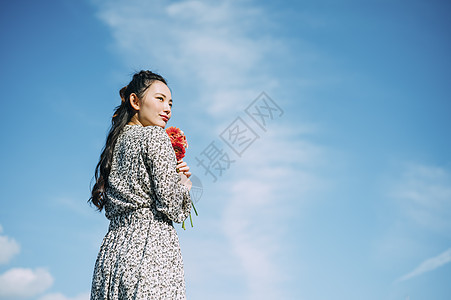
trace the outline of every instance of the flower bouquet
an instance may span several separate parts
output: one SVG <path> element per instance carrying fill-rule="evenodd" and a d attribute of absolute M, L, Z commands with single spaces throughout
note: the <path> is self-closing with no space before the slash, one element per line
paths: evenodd
<path fill-rule="evenodd" d="M 186 137 L 182 130 L 176 127 L 170 127 L 166 129 L 166 133 L 169 135 L 173 149 L 174 149 L 177 161 L 177 162 L 184 158 L 188 144 Z M 193 202 L 191 202 L 196 216 L 198 216 L 198 214 Z M 189 215 L 191 226 L 193 227 L 191 212 Z M 185 231 L 186 230 L 185 223 L 183 220 L 182 227 Z M 178 168 L 176 172 L 179 172 Z"/>

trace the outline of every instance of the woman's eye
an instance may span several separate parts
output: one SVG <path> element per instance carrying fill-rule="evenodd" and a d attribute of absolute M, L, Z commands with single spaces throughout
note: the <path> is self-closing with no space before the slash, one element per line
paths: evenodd
<path fill-rule="evenodd" d="M 165 100 L 161 97 L 157 97 L 157 99 L 161 100 L 159 101 L 163 101 Z"/>

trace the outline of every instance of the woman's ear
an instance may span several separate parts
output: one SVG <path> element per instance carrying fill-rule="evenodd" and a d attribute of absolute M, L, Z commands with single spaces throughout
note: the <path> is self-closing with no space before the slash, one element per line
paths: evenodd
<path fill-rule="evenodd" d="M 140 103 L 139 99 L 135 93 L 131 93 L 129 99 L 131 105 L 134 109 L 138 111 L 140 108 Z"/>

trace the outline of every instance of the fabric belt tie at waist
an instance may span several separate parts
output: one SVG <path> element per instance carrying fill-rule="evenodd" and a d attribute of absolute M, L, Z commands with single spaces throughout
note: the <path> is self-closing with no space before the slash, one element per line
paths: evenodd
<path fill-rule="evenodd" d="M 151 208 L 146 207 L 144 208 L 139 208 L 113 217 L 110 220 L 109 230 L 119 227 L 128 226 L 134 223 L 139 222 L 139 223 L 146 222 L 163 222 L 169 224 L 167 225 L 172 225 L 172 221 L 171 221 L 166 217 L 162 214 Z"/>

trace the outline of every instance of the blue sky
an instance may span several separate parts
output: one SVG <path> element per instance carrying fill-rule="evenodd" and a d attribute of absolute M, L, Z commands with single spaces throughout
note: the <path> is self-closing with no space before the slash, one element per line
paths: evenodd
<path fill-rule="evenodd" d="M 135 70 L 150 69 L 165 75 L 173 92 L 174 106 L 170 125 L 184 129 L 190 145 L 185 159 L 201 183 L 204 191 L 196 206 L 201 216 L 194 218 L 195 227 L 184 231 L 176 224 L 181 244 L 189 299 L 358 299 L 449 299 L 451 295 L 451 170 L 449 129 L 451 125 L 451 63 L 450 4 L 440 1 L 280 1 L 89 1 L 5 1 L 0 12 L 2 117 L 0 168 L 0 299 L 67 300 L 87 300 L 96 255 L 109 222 L 86 203 L 92 178 L 114 107 L 120 103 L 118 92 Z M 238 156 L 221 137 L 239 117 L 258 137 Z M 234 162 L 214 180 L 197 162 L 212 143 Z M 270 118 L 262 129 L 246 112 L 263 91 L 282 110 Z"/>

